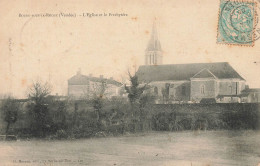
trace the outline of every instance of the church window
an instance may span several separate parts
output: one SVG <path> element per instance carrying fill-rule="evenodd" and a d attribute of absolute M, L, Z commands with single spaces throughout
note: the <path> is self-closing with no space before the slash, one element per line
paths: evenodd
<path fill-rule="evenodd" d="M 186 95 L 186 87 L 184 86 L 182 86 L 182 95 Z"/>
<path fill-rule="evenodd" d="M 201 85 L 200 89 L 200 93 L 203 94 L 205 94 L 205 85 L 203 85 L 205 84 Z"/>
<path fill-rule="evenodd" d="M 158 95 L 158 88 L 156 86 L 154 89 L 154 94 L 157 95 Z"/>
<path fill-rule="evenodd" d="M 168 83 L 166 83 L 165 86 L 168 91 L 170 87 L 170 84 Z"/>

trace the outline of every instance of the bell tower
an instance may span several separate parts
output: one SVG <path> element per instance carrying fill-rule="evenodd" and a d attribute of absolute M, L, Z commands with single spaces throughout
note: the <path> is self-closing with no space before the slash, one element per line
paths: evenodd
<path fill-rule="evenodd" d="M 150 40 L 149 41 L 148 45 L 145 51 L 145 65 L 161 65 L 163 62 L 162 51 L 160 41 L 159 41 L 156 27 L 156 23 L 154 21 L 153 26 Z"/>

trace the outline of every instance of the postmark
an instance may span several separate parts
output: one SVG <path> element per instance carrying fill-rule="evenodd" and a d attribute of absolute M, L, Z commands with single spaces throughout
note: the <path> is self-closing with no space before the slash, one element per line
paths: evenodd
<path fill-rule="evenodd" d="M 242 1 L 224 0 L 220 0 L 220 8 L 218 24 L 217 43 L 224 44 L 238 45 L 247 46 L 253 46 L 256 38 L 255 32 L 256 30 L 256 22 L 257 24 L 256 18 L 257 14 L 256 9 L 256 3 L 252 1 Z"/>

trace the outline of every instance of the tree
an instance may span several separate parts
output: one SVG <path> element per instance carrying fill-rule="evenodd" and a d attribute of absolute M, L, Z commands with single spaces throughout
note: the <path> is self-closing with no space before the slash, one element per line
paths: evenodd
<path fill-rule="evenodd" d="M 43 83 L 39 81 L 35 81 L 31 87 L 29 87 L 28 98 L 32 101 L 37 105 L 40 104 L 44 104 L 45 101 L 46 103 L 46 98 L 51 92 L 51 87 L 49 83 L 47 82 Z"/>
<path fill-rule="evenodd" d="M 103 102 L 106 89 L 107 85 L 106 87 L 106 82 L 102 81 L 100 85 L 95 86 L 95 87 L 92 92 L 92 99 L 93 107 L 96 113 L 97 118 L 97 122 L 100 123 L 100 116 L 103 106 Z"/>
<path fill-rule="evenodd" d="M 3 115 L 4 119 L 4 120 L 7 124 L 5 134 L 8 135 L 8 132 L 11 124 L 13 124 L 17 121 L 17 117 L 20 106 L 20 104 L 16 101 L 10 97 L 8 97 L 8 98 L 4 100 L 2 105 L 1 110 L 4 116 Z"/>
<path fill-rule="evenodd" d="M 34 136 L 40 137 L 44 137 L 49 130 L 50 132 L 51 122 L 52 124 L 52 119 L 49 113 L 48 107 L 48 103 L 46 99 L 46 98 L 51 92 L 51 86 L 46 82 L 47 83 L 43 83 L 39 81 L 36 82 L 29 88 L 28 97 L 31 102 L 31 104 L 29 106 L 29 114 L 31 118 L 31 129 L 33 133 Z"/>
<path fill-rule="evenodd" d="M 125 89 L 128 94 L 128 97 L 131 105 L 132 113 L 132 117 L 134 112 L 135 115 L 134 107 L 141 104 L 140 103 L 141 96 L 146 88 L 146 85 L 142 86 L 140 86 L 138 80 L 138 76 L 136 74 L 133 76 L 128 72 L 131 84 L 129 87 L 125 85 Z"/>
<path fill-rule="evenodd" d="M 146 85 L 140 87 L 138 80 L 138 76 L 135 74 L 133 77 L 129 72 L 129 76 L 131 84 L 128 88 L 125 84 L 125 89 L 128 94 L 128 97 L 131 104 L 138 103 L 139 103 L 140 98 L 144 91 L 146 87 Z"/>

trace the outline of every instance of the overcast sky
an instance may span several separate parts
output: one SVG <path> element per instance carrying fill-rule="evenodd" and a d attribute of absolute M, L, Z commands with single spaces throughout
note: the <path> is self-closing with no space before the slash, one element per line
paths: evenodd
<path fill-rule="evenodd" d="M 50 82 L 53 87 L 53 93 L 67 95 L 67 80 L 75 74 L 80 67 L 82 74 L 87 75 L 91 73 L 95 76 L 113 77 L 119 81 L 127 77 L 127 69 L 134 70 L 134 65 L 138 66 L 144 64 L 144 52 L 150 38 L 154 17 L 157 21 L 157 29 L 163 50 L 164 64 L 195 63 L 224 62 L 229 62 L 240 75 L 245 78 L 250 87 L 260 87 L 260 41 L 256 41 L 254 47 L 229 46 L 216 44 L 219 4 L 219 0 L 181 0 L 171 1 L 166 0 L 156 1 L 149 0 L 145 1 L 136 0 L 132 1 L 104 1 L 54 0 L 47 2 L 42 0 L 34 1 L 15 1 L 1 0 L 0 21 L 1 25 L 0 32 L 0 94 L 11 93 L 18 97 L 24 97 L 27 88 L 34 80 L 39 79 Z M 36 18 L 26 17 L 19 17 L 19 14 L 39 14 L 43 13 L 59 14 L 59 12 L 77 14 L 77 17 L 40 17 Z M 83 13 L 107 14 L 112 13 L 128 14 L 121 17 L 115 16 L 81 17 Z"/>

